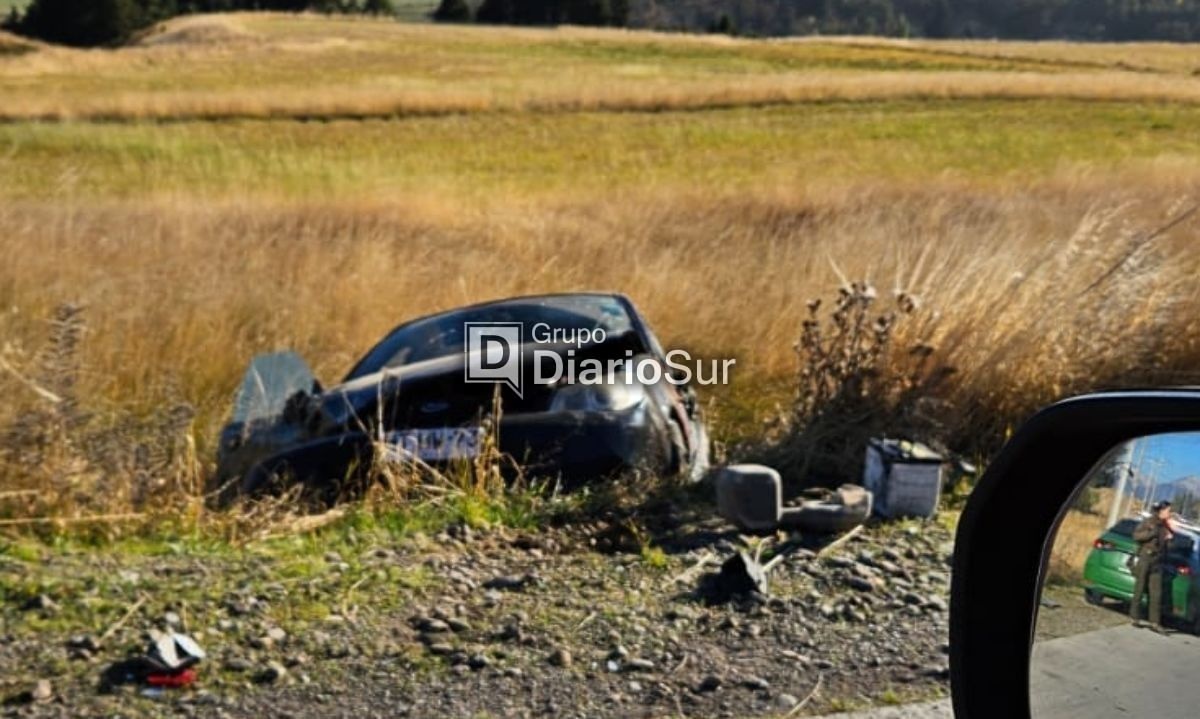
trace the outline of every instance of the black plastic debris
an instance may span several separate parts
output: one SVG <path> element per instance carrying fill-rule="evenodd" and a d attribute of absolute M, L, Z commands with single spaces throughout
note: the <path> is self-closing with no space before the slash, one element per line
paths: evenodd
<path fill-rule="evenodd" d="M 194 667 L 206 658 L 206 653 L 194 639 L 185 634 L 152 630 L 149 635 L 148 647 L 143 654 L 113 663 L 105 671 L 101 679 L 101 691 L 107 691 L 117 686 L 130 684 L 160 687 L 176 687 L 185 686 L 195 681 L 196 675 Z"/>
<path fill-rule="evenodd" d="M 698 591 L 705 601 L 712 604 L 724 603 L 741 597 L 765 597 L 768 591 L 767 571 L 765 567 L 744 551 L 739 551 L 723 563 L 719 572 L 707 575 L 702 581 Z"/>

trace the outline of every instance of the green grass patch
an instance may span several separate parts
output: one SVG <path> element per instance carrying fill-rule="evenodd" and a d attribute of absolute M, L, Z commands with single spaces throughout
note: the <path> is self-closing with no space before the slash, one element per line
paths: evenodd
<path fill-rule="evenodd" d="M 537 115 L 500 113 L 442 118 L 325 122 L 251 121 L 167 124 L 17 124 L 0 127 L 0 196 L 12 198 L 78 197 L 139 198 L 167 195 L 198 197 L 386 198 L 420 193 L 477 202 L 485 198 L 703 187 L 731 190 L 862 180 L 912 182 L 941 178 L 1028 183 L 1072 164 L 1104 169 L 1166 157 L 1179 161 L 1200 157 L 1200 107 L 1070 101 L 873 101 L 693 112 Z"/>

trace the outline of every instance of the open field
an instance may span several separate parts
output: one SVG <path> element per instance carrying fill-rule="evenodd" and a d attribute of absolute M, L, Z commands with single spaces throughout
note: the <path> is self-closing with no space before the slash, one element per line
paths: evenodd
<path fill-rule="evenodd" d="M 51 678 L 56 698 L 32 711 L 142 715 L 220 709 L 230 716 L 380 714 L 471 716 L 526 708 L 556 716 L 568 705 L 589 716 L 792 712 L 811 691 L 810 713 L 938 696 L 945 691 L 945 594 L 954 520 L 875 523 L 832 557 L 797 552 L 781 567 L 770 602 L 706 606 L 696 579 L 672 579 L 746 543 L 712 515 L 707 486 L 685 491 L 650 477 L 561 497 L 524 489 L 482 496 L 460 488 L 415 503 L 380 489 L 342 517 L 294 518 L 285 502 L 214 513 L 201 501 L 215 440 L 244 365 L 254 353 L 294 346 L 331 382 L 388 328 L 417 314 L 507 294 L 600 288 L 630 293 L 667 345 L 738 360 L 732 386 L 704 392 L 718 441 L 737 458 L 785 413 L 797 387 L 795 345 L 813 297 L 830 301 L 847 281 L 870 280 L 884 313 L 903 289 L 920 301 L 900 322 L 879 370 L 896 381 L 869 399 L 868 410 L 911 409 L 901 419 L 982 463 L 1022 418 L 1045 401 L 1101 386 L 1200 381 L 1200 255 L 1195 248 L 1200 180 L 1200 88 L 1193 46 L 881 41 L 867 38 L 767 42 L 615 31 L 419 26 L 363 19 L 243 15 L 179 19 L 118 50 L 69 51 L 0 37 L 0 512 L 0 683 L 4 698 Z M 100 672 L 171 615 L 212 650 L 198 691 L 172 692 L 163 700 L 92 692 Z M 1099 520 L 1079 514 L 1066 532 L 1085 548 Z M 287 679 L 251 686 L 266 661 L 287 662 Z M 461 622 L 454 631 L 426 631 L 435 609 Z M 517 571 L 520 587 L 489 591 L 483 584 Z M 95 650 L 68 641 L 81 633 L 108 638 Z M 1055 568 L 1073 577 L 1083 548 Z M 651 662 L 606 670 L 610 656 Z"/>
<path fill-rule="evenodd" d="M 980 100 L 966 105 L 952 101 L 875 100 L 766 108 L 654 113 L 491 113 L 385 120 L 183 122 L 163 124 L 118 123 L 0 124 L 0 143 L 8 150 L 0 158 L 0 196 L 34 200 L 65 193 L 78 199 L 233 198 L 411 201 L 415 197 L 432 198 L 448 206 L 508 203 L 538 197 L 568 202 L 626 194 L 800 194 L 863 184 L 903 191 L 932 181 L 969 187 L 992 186 L 997 196 L 1035 182 L 1105 184 L 1113 172 L 1137 185 L 1188 179 L 1200 150 L 1200 105 Z"/>
<path fill-rule="evenodd" d="M 199 409 L 193 437 L 203 465 L 243 365 L 254 352 L 294 345 L 330 380 L 392 324 L 419 313 L 511 293 L 600 287 L 626 291 L 643 307 L 667 343 L 740 360 L 734 386 L 709 394 L 721 439 L 753 438 L 791 392 L 792 350 L 809 298 L 830 295 L 844 278 L 874 281 L 888 304 L 894 288 L 919 294 L 923 310 L 900 331 L 900 346 L 930 342 L 936 363 L 956 369 L 934 400 L 942 436 L 967 452 L 987 452 L 1030 409 L 1065 393 L 1103 385 L 1195 379 L 1197 354 L 1194 222 L 1147 241 L 1145 234 L 1188 208 L 1200 184 L 1200 87 L 1185 49 L 1176 46 L 894 42 L 867 40 L 754 41 L 617 31 L 415 26 L 367 19 L 238 15 L 182 18 L 117 51 L 82 51 L 38 46 L 0 59 L 0 179 L 1 307 L 6 363 L 32 377 L 51 308 L 69 300 L 87 305 L 80 391 L 98 408 L 148 412 L 171 396 Z M 39 399 L 8 372 L 14 411 Z"/>
<path fill-rule="evenodd" d="M 359 17 L 247 15 L 187 17 L 147 30 L 136 45 L 117 52 L 50 49 L 8 62 L 0 70 L 1 118 L 158 119 L 252 117 L 379 117 L 513 110 L 542 113 L 587 110 L 659 110 L 771 105 L 830 100 L 964 98 L 1060 98 L 1198 102 L 1200 91 L 1195 57 L 1169 44 L 1076 47 L 1060 44 L 951 43 L 810 39 L 791 41 L 764 41 L 576 28 L 554 30 L 412 25 Z"/>

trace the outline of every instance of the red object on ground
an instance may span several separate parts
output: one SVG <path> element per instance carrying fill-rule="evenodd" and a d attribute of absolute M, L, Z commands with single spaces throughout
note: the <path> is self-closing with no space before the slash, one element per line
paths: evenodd
<path fill-rule="evenodd" d="M 149 674 L 146 678 L 146 683 L 151 686 L 164 687 L 181 687 L 189 685 L 195 682 L 197 678 L 197 671 L 192 668 L 188 668 L 173 674 L 159 673 Z"/>

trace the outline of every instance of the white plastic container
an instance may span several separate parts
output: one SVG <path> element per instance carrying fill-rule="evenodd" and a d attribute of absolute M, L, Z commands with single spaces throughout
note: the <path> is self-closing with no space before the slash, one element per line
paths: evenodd
<path fill-rule="evenodd" d="M 874 513 L 887 518 L 912 517 L 933 517 L 936 513 L 942 489 L 944 459 L 923 445 L 894 440 L 872 439 L 868 444 L 864 465 L 863 485 L 874 494 Z"/>

